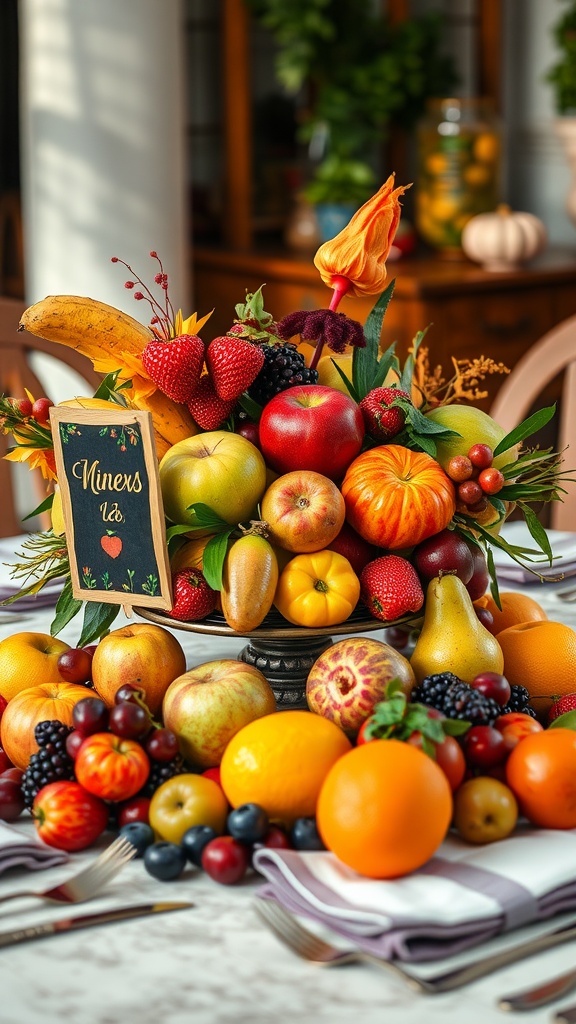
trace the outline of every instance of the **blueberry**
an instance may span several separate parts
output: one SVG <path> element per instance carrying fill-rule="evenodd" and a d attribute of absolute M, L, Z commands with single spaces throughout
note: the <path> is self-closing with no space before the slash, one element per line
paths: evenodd
<path fill-rule="evenodd" d="M 121 827 L 119 831 L 119 835 L 124 837 L 130 841 L 137 851 L 136 857 L 142 857 L 147 847 L 151 845 L 154 841 L 154 834 L 152 828 L 147 824 L 143 822 L 131 822 Z"/>
<path fill-rule="evenodd" d="M 209 826 L 205 825 L 196 825 L 189 828 L 183 835 L 181 841 L 181 845 L 185 852 L 187 860 L 201 868 L 201 859 L 204 848 L 211 840 L 217 837 L 217 832 Z"/>
<path fill-rule="evenodd" d="M 312 851 L 325 850 L 326 848 L 318 832 L 315 817 L 300 817 L 295 820 L 291 829 L 290 838 L 295 849 Z"/>
<path fill-rule="evenodd" d="M 144 865 L 149 874 L 154 878 L 165 881 L 170 881 L 179 877 L 183 872 L 186 862 L 186 856 L 182 846 L 166 841 L 158 841 L 147 847 L 144 854 Z"/>
<path fill-rule="evenodd" d="M 269 819 L 265 810 L 256 803 L 245 803 L 230 811 L 227 820 L 227 830 L 236 839 L 249 844 L 257 843 L 264 839 L 269 827 Z"/>

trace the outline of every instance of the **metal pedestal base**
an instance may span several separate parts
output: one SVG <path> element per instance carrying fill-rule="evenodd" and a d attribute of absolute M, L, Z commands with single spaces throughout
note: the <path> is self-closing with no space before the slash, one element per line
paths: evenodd
<path fill-rule="evenodd" d="M 251 640 L 238 656 L 240 660 L 257 668 L 265 675 L 273 690 L 276 700 L 278 710 L 293 709 L 307 709 L 306 694 L 306 683 L 307 677 L 315 661 L 333 642 L 330 637 L 323 636 L 303 639 L 289 638 L 282 640 L 263 639 Z"/>

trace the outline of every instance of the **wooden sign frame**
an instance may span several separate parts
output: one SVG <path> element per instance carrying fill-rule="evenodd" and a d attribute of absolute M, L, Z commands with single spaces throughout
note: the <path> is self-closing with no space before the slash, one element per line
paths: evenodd
<path fill-rule="evenodd" d="M 165 532 L 165 521 L 151 413 L 124 409 L 105 411 L 67 406 L 50 408 L 57 478 L 61 494 L 73 596 L 77 599 L 123 605 L 130 615 L 132 604 L 169 610 L 173 605 L 170 567 Z M 116 562 L 123 550 L 130 553 L 134 561 L 123 578 L 117 569 L 124 561 Z M 98 573 L 84 554 L 88 549 L 94 558 L 103 558 L 104 572 Z M 137 553 L 147 551 L 148 563 L 138 577 Z M 122 508 L 123 500 L 125 508 L 130 508 L 131 522 L 127 523 Z M 77 523 L 82 518 L 82 543 Z M 94 450 L 96 444 L 105 446 L 102 453 Z M 101 463 L 102 456 L 108 454 L 109 464 Z M 123 473 L 121 462 L 125 455 L 127 464 Z"/>

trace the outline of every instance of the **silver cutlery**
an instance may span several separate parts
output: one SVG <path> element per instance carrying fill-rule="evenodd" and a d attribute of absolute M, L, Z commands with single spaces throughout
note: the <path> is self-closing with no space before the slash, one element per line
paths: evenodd
<path fill-rule="evenodd" d="M 69 918 L 62 919 L 38 925 L 14 929 L 0 933 L 0 947 L 5 947 L 24 942 L 94 926 L 112 923 L 157 913 L 162 913 L 194 907 L 192 903 L 180 901 L 170 901 L 136 905 Z"/>
<path fill-rule="evenodd" d="M 0 903 L 21 898 L 36 898 L 52 903 L 79 903 L 89 900 L 99 892 L 137 852 L 134 846 L 124 837 L 118 837 L 89 865 L 60 885 L 41 891 L 32 891 L 22 890 L 6 894 L 0 896 Z"/>
<path fill-rule="evenodd" d="M 518 1011 L 528 1011 L 550 1003 L 571 991 L 576 987 L 576 969 L 571 970 L 539 984 L 510 995 L 501 997 L 498 1001 L 498 1007 L 503 1010 Z"/>
<path fill-rule="evenodd" d="M 257 900 L 255 908 L 260 917 L 281 941 L 300 957 L 321 966 L 331 967 L 353 962 L 364 962 L 373 964 L 398 976 L 413 989 L 429 994 L 435 994 L 452 991 L 519 960 L 576 938 L 576 924 L 571 924 L 475 961 L 467 965 L 423 978 L 414 975 L 396 961 L 389 961 L 356 949 L 344 951 L 323 940 L 308 930 L 275 900 Z"/>

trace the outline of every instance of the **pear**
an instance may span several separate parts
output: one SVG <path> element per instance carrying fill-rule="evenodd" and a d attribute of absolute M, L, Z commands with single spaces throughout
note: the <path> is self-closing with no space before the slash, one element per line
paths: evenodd
<path fill-rule="evenodd" d="M 428 675 L 449 671 L 469 684 L 481 672 L 490 671 L 502 674 L 505 657 L 497 640 L 482 624 L 477 616 L 470 596 L 463 582 L 454 574 L 444 574 L 432 579 L 428 585 L 423 625 L 410 660 L 418 684 Z"/>

